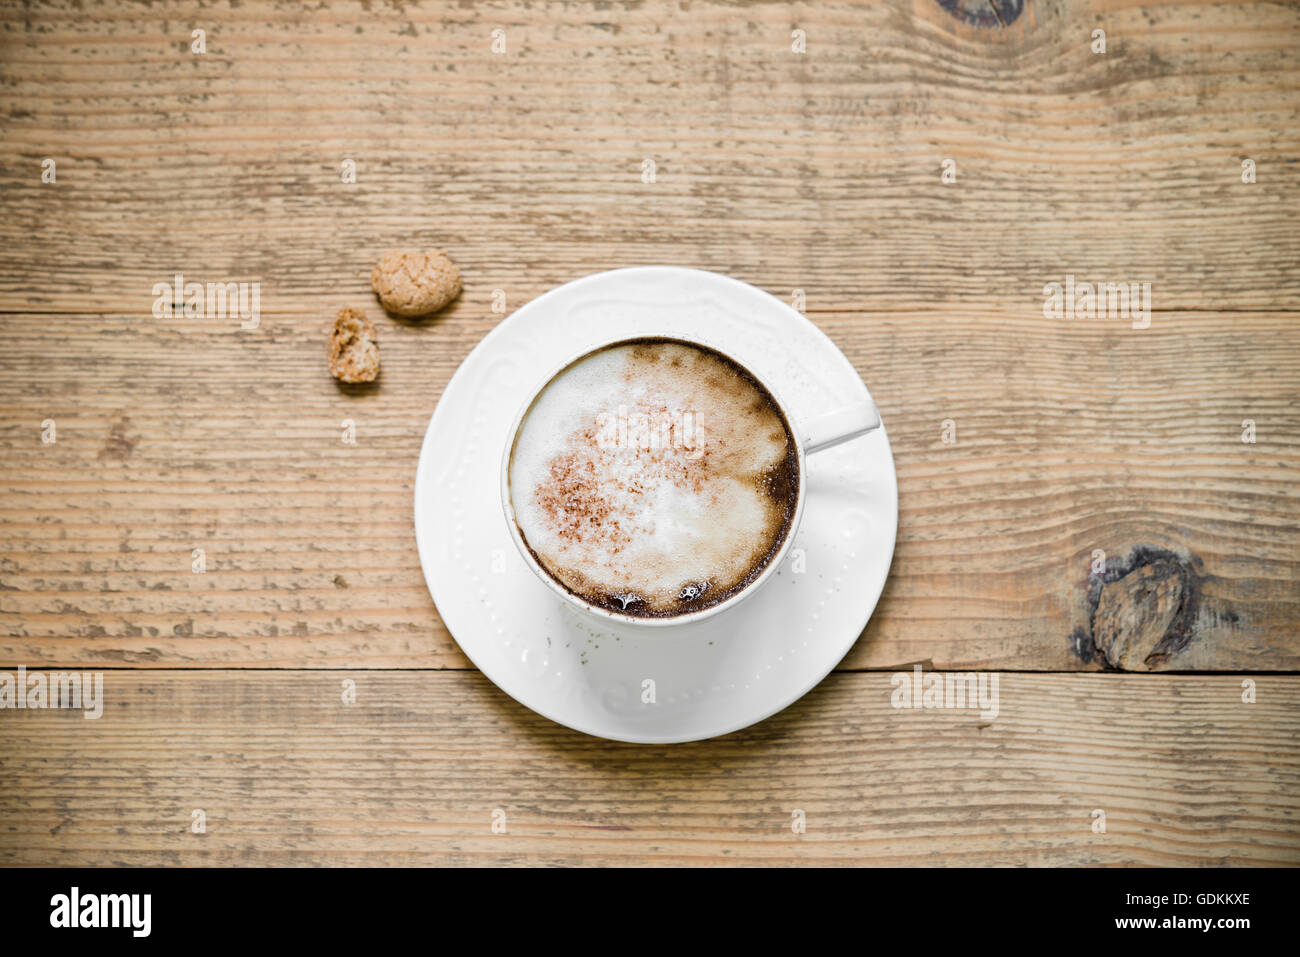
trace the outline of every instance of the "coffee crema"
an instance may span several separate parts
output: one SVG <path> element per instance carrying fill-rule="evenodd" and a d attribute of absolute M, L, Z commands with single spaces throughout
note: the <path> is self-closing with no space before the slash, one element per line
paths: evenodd
<path fill-rule="evenodd" d="M 712 607 L 744 589 L 772 560 L 788 536 L 799 497 L 798 453 L 790 426 L 770 392 L 745 369 L 721 353 L 698 344 L 667 338 L 640 338 L 608 345 L 576 360 L 551 379 L 523 415 L 508 462 L 509 493 L 519 533 L 539 565 L 567 591 L 594 605 L 633 617 L 670 617 Z"/>

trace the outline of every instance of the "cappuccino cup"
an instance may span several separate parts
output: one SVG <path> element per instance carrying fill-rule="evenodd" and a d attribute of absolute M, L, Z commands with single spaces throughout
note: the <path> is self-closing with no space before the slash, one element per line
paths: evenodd
<path fill-rule="evenodd" d="M 806 501 L 806 457 L 878 429 L 881 420 L 870 398 L 798 425 L 772 387 L 720 348 L 690 338 L 645 336 L 614 340 L 591 348 L 550 370 L 520 409 L 509 431 L 501 464 L 501 502 L 510 533 L 526 565 L 565 603 L 599 620 L 646 626 L 680 625 L 716 615 L 755 593 L 773 575 L 792 545 Z"/>

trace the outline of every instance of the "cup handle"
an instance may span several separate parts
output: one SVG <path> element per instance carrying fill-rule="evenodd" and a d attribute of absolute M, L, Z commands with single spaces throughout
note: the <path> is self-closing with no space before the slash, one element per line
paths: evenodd
<path fill-rule="evenodd" d="M 805 454 L 813 454 L 859 437 L 880 427 L 881 422 L 875 402 L 869 400 L 842 408 L 818 417 L 805 425 L 803 429 L 803 443 Z"/>

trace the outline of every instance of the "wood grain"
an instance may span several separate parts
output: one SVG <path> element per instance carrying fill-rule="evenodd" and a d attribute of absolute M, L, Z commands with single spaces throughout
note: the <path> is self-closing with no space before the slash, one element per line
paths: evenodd
<path fill-rule="evenodd" d="M 411 526 L 411 499 L 418 445 L 441 388 L 489 322 L 457 314 L 423 324 L 379 320 L 384 370 L 378 388 L 358 393 L 336 388 L 326 370 L 324 342 L 332 302 L 315 318 L 270 312 L 259 330 L 243 333 L 233 321 L 36 316 L 9 317 L 10 348 L 1 354 L 0 525 L 6 545 L 0 575 L 0 660 L 50 666 L 94 661 L 108 666 L 469 667 L 436 616 L 421 574 Z M 1098 669 L 1104 658 L 1083 661 L 1072 635 L 1090 631 L 1093 552 L 1101 548 L 1113 566 L 1142 544 L 1173 550 L 1195 571 L 1194 635 L 1182 651 L 1152 666 L 1170 670 L 1292 670 L 1300 666 L 1300 501 L 1294 493 L 1300 458 L 1300 328 L 1285 315 L 1162 315 L 1140 333 L 1117 321 L 1011 319 L 997 312 L 811 315 L 857 365 L 883 410 L 900 478 L 900 529 L 893 570 L 882 604 L 844 667 L 879 668 L 926 659 L 943 668 Z M 57 442 L 41 444 L 41 422 L 55 420 Z M 206 551 L 206 574 L 191 573 L 194 548 Z M 342 443 L 342 420 L 356 422 L 356 445 Z M 1256 444 L 1243 444 L 1241 422 L 1256 421 Z M 941 440 L 945 419 L 956 424 L 956 444 Z"/>
<path fill-rule="evenodd" d="M 1255 705 L 1242 704 L 1241 679 L 1225 676 L 1001 675 L 999 715 L 990 722 L 972 711 L 893 709 L 888 674 L 835 675 L 788 711 L 744 732 L 693 745 L 635 746 L 599 741 L 562 728 L 518 706 L 477 675 L 404 672 L 356 673 L 357 704 L 341 704 L 342 672 L 107 672 L 103 717 L 91 722 L 70 711 L 0 712 L 0 864 L 622 864 L 689 865 L 894 864 L 1295 865 L 1300 862 L 1300 678 L 1260 676 Z M 191 834 L 192 810 L 206 812 L 206 834 Z M 505 811 L 507 834 L 490 830 L 496 809 Z M 806 814 L 806 834 L 790 828 L 795 809 Z M 1105 833 L 1093 833 L 1094 810 L 1105 811 Z"/>
<path fill-rule="evenodd" d="M 1298 7 L 1104 4 L 1035 4 L 1002 29 L 982 29 L 933 4 L 829 5 L 798 12 L 809 52 L 791 52 L 791 13 L 779 7 L 611 5 L 606 19 L 579 5 L 328 4 L 306 24 L 296 4 L 97 6 L 95 15 L 61 3 L 0 7 L 1 306 L 11 345 L 0 356 L 1 517 L 8 546 L 0 571 L 0 655 L 35 664 L 467 666 L 437 620 L 419 576 L 408 513 L 416 449 L 432 406 L 457 364 L 499 319 L 488 306 L 498 288 L 512 310 L 558 282 L 637 261 L 682 263 L 725 271 L 785 297 L 804 289 L 810 312 L 855 363 L 885 411 L 899 470 L 903 517 L 893 576 L 879 612 L 847 667 L 886 667 L 920 658 L 953 667 L 1086 668 L 1122 660 L 1092 647 L 1091 556 L 1125 563 L 1139 545 L 1171 550 L 1193 575 L 1194 636 L 1175 656 L 1123 655 L 1126 668 L 1297 668 L 1296 323 L 1300 232 L 1295 227 Z M 321 326 L 340 305 L 373 303 L 364 276 L 385 246 L 429 241 L 448 247 L 465 270 L 466 295 L 435 321 L 382 325 L 384 378 L 377 394 L 340 393 L 323 372 Z M 1153 281 L 1154 326 L 1133 331 L 1120 320 L 1044 321 L 1041 288 L 1070 272 L 1094 281 Z M 152 319 L 153 286 L 179 272 L 197 281 L 260 281 L 264 325 L 244 334 L 231 321 Z M 43 448 L 33 438 L 47 417 L 59 423 L 60 444 Z M 189 575 L 189 553 L 200 546 L 211 556 L 208 576 Z M 358 446 L 337 442 L 343 417 L 359 422 Z M 1110 36 L 1105 56 L 1087 49 L 1096 24 Z M 958 183 L 939 183 L 942 158 L 957 158 Z M 40 160 L 58 158 L 58 182 L 40 183 Z M 1240 158 L 1258 161 L 1258 183 L 1241 183 Z M 192 28 L 207 29 L 208 53 L 190 53 Z M 1118 628 L 1132 630 L 1147 613 L 1122 608 Z M 1257 421 L 1258 444 L 1240 442 L 1243 419 Z M 357 183 L 340 182 L 342 159 L 357 161 Z M 957 425 L 956 446 L 938 440 L 945 419 Z M 642 183 L 642 159 L 657 161 L 656 182 Z M 490 50 L 495 28 L 505 29 L 506 53 Z"/>
<path fill-rule="evenodd" d="M 1128 0 L 1033 4 L 1006 30 L 970 27 L 928 0 L 872 4 L 610 4 L 607 9 L 561 3 L 491 5 L 329 3 L 305 18 L 298 3 L 98 5 L 92 15 L 73 2 L 0 6 L 0 180 L 6 215 L 0 219 L 0 310 L 148 314 L 152 284 L 179 270 L 201 280 L 260 281 L 281 305 L 310 312 L 388 245 L 433 242 L 453 250 L 482 306 L 485 291 L 502 287 L 518 303 L 559 282 L 607 267 L 644 263 L 688 264 L 737 275 L 783 292 L 803 287 L 815 308 L 905 310 L 957 304 L 1034 308 L 1043 284 L 1070 271 L 1102 281 L 1153 281 L 1159 309 L 1292 310 L 1300 299 L 1300 231 L 1294 229 L 1300 130 L 1300 6 L 1273 3 L 1144 5 Z M 208 53 L 190 53 L 191 29 L 206 28 Z M 40 183 L 41 160 L 58 161 L 58 184 Z M 1088 49 L 1095 27 L 1109 30 L 1106 55 Z M 939 182 L 943 159 L 957 161 L 957 184 Z M 1258 162 L 1258 182 L 1241 183 L 1242 158 Z M 791 52 L 794 27 L 807 31 L 807 53 Z M 357 183 L 341 183 L 342 160 L 357 162 Z M 505 30 L 506 53 L 491 52 L 492 29 Z M 658 164 L 655 184 L 642 183 L 643 160 Z"/>
<path fill-rule="evenodd" d="M 1300 671 L 1300 228 L 1300 8 L 1295 4 L 1049 0 L 996 22 L 920 0 L 865 4 L 329 2 L 150 3 L 0 2 L 0 671 L 19 665 L 107 670 L 108 711 L 98 722 L 64 711 L 0 711 L 0 864 L 1300 864 L 1300 677 L 1259 674 L 1257 704 L 1242 704 L 1241 676 L 1110 672 Z M 900 481 L 900 530 L 891 576 L 877 612 L 840 670 L 789 710 L 737 735 L 689 746 L 635 747 L 585 738 L 526 711 L 473 670 L 437 617 L 420 572 L 410 520 L 416 454 L 432 408 L 458 364 L 501 317 L 490 306 L 499 289 L 510 312 L 557 284 L 603 269 L 651 262 L 727 272 L 789 300 L 795 290 L 873 390 L 889 432 Z M 435 320 L 382 319 L 365 282 L 376 255 L 394 245 L 443 246 L 464 269 L 465 295 Z M 918 660 L 948 669 L 1001 669 L 1001 716 L 891 708 L 889 671 Z M 1070 274 L 1088 282 L 1152 282 L 1153 321 L 1044 319 L 1043 286 Z M 261 283 L 262 323 L 152 317 L 153 287 L 180 272 L 191 281 Z M 378 320 L 384 368 L 376 389 L 339 389 L 325 371 L 325 326 L 341 305 L 367 305 Z M 340 703 L 342 679 L 357 680 L 358 704 Z M 207 833 L 189 833 L 193 808 L 208 813 Z M 207 53 L 189 52 L 193 29 L 206 30 Z M 341 420 L 356 422 L 357 445 L 341 443 Z M 1093 29 L 1107 31 L 1107 53 L 1088 49 Z M 206 574 L 191 573 L 192 549 L 206 550 Z M 496 808 L 507 812 L 508 834 L 490 833 Z M 790 832 L 793 810 L 807 813 L 807 834 Z"/>

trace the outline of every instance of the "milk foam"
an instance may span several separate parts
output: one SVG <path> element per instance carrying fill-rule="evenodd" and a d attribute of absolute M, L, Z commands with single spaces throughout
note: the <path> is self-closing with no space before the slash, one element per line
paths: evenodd
<path fill-rule="evenodd" d="M 793 443 L 787 424 L 768 393 L 739 367 L 713 351 L 671 340 L 640 340 L 600 350 L 567 367 L 546 386 L 522 421 L 509 464 L 510 494 L 520 532 L 540 564 L 568 589 L 594 603 L 636 615 L 663 616 L 710 606 L 740 589 L 765 566 L 788 532 L 799 483 Z"/>

